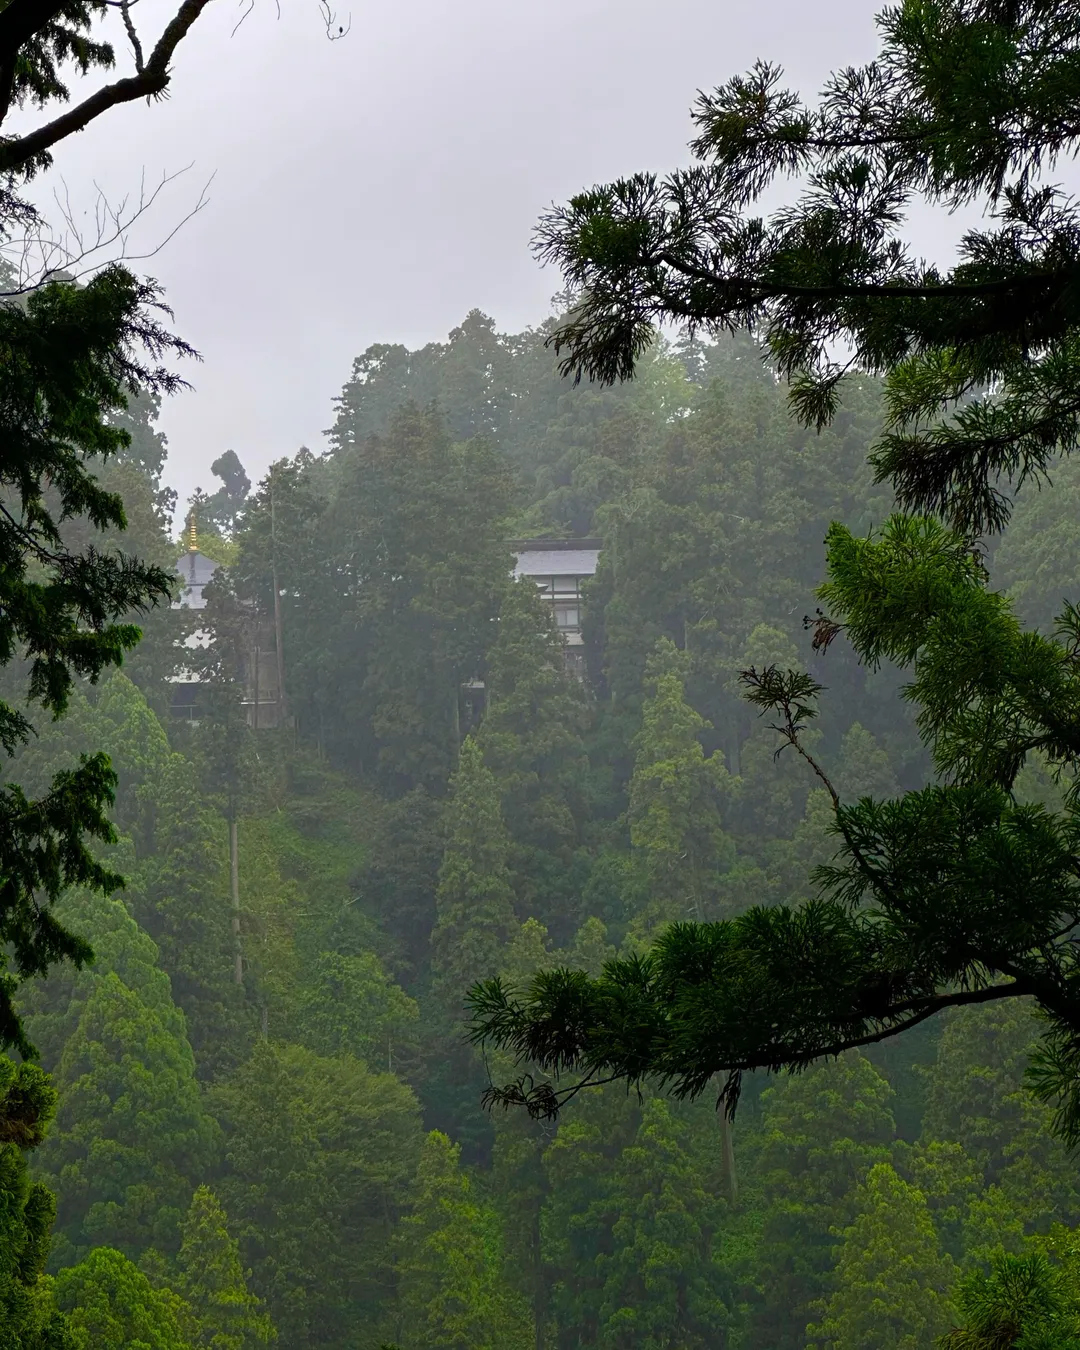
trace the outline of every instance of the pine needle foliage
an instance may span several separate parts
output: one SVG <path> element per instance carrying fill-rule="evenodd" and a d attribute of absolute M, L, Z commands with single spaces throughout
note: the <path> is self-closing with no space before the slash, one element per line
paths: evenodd
<path fill-rule="evenodd" d="M 941 1339 L 941 1350 L 1009 1350 L 1019 1346 L 1042 1350 L 1073 1350 L 1080 1342 L 1080 1297 L 1066 1272 L 1052 1264 L 1044 1253 L 1036 1250 L 1019 1255 L 1000 1253 L 992 1260 L 989 1272 L 973 1271 L 961 1282 L 956 1295 L 963 1322 Z"/>
<path fill-rule="evenodd" d="M 1080 650 L 1076 616 L 1068 610 L 1055 637 L 1022 631 L 1004 598 L 988 590 L 985 574 L 962 537 L 929 520 L 894 517 L 878 535 L 859 540 L 838 525 L 828 535 L 828 580 L 819 592 L 865 664 L 890 659 L 911 672 L 905 694 L 919 708 L 918 727 L 938 771 L 932 783 L 889 800 L 842 801 L 805 742 L 822 686 L 800 671 L 749 670 L 743 678 L 750 701 L 771 716 L 781 744 L 801 757 L 831 794 L 835 858 L 813 874 L 818 894 L 804 905 L 757 906 L 724 923 L 673 923 L 646 954 L 610 960 L 597 978 L 571 969 L 544 970 L 518 989 L 496 980 L 473 987 L 473 1039 L 514 1051 L 520 1063 L 547 1075 L 538 1085 L 528 1075 L 488 1094 L 491 1102 L 524 1104 L 536 1115 L 552 1114 L 586 1082 L 655 1080 L 681 1097 L 701 1094 L 718 1075 L 723 1099 L 733 1111 L 744 1071 L 795 1068 L 897 1035 L 952 1007 L 1023 997 L 1035 1000 L 1046 1030 L 1034 1060 L 1034 1087 L 1058 1108 L 1058 1128 L 1069 1142 L 1080 1140 L 1080 974 L 1075 937 L 1080 920 L 1080 821 L 1076 811 Z M 1027 758 L 1037 752 L 1053 765 L 1066 793 L 1061 811 L 1016 802 L 1011 789 Z"/>
<path fill-rule="evenodd" d="M 1059 161 L 1075 156 L 1080 140 L 1080 9 L 1050 0 L 902 0 L 879 13 L 880 52 L 869 64 L 835 71 L 813 105 L 783 85 L 783 70 L 765 60 L 694 102 L 691 166 L 663 176 L 648 171 L 582 192 L 543 218 L 534 243 L 540 258 L 561 268 L 578 302 L 550 337 L 566 374 L 607 382 L 630 378 L 660 323 L 675 322 L 707 335 L 745 330 L 759 337 L 774 366 L 790 382 L 792 406 L 803 423 L 820 428 L 832 420 L 853 372 L 886 375 L 888 422 L 872 456 L 878 476 L 893 481 L 903 508 L 944 514 L 964 530 L 998 529 L 1009 515 L 1008 483 L 1041 476 L 1059 450 L 1072 450 L 1080 433 L 1080 311 L 1075 281 L 1080 254 L 1080 206 L 1048 180 Z M 951 268 L 921 261 L 902 232 L 908 210 L 918 200 L 940 207 L 979 206 L 986 224 L 963 233 Z M 758 214 L 761 196 L 790 179 L 794 197 L 766 218 Z"/>
<path fill-rule="evenodd" d="M 121 497 L 101 487 L 95 469 L 127 447 L 130 435 L 110 419 L 125 409 L 130 389 L 164 390 L 179 383 L 160 361 L 189 349 L 169 335 L 153 313 L 161 302 L 156 288 L 113 266 L 82 286 L 53 280 L 19 300 L 0 297 L 0 666 L 16 665 L 22 687 L 0 700 L 0 749 L 10 759 L 35 731 L 26 710 L 35 705 L 55 719 L 65 712 L 76 678 L 94 680 L 120 663 L 141 636 L 132 618 L 170 596 L 171 578 L 164 570 L 118 551 L 68 545 L 65 524 L 80 518 L 96 531 L 122 530 L 127 522 Z M 12 1002 L 16 985 L 62 959 L 86 962 L 90 947 L 56 920 L 50 906 L 71 885 L 106 892 L 119 888 L 121 877 L 95 860 L 87 841 L 113 841 L 108 815 L 117 782 L 107 756 L 98 752 L 56 775 L 48 792 L 34 800 L 10 783 L 0 791 L 0 944 L 8 954 L 0 974 L 0 1044 L 31 1052 Z"/>

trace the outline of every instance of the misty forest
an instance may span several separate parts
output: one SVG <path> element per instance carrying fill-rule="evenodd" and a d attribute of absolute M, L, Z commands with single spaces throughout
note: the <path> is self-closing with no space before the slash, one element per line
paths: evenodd
<path fill-rule="evenodd" d="M 122 255 L 89 267 L 53 242 L 40 196 L 55 145 L 123 104 L 150 120 L 207 0 L 186 0 L 155 34 L 132 0 L 0 0 L 0 1040 L 0 1350 L 977 1350 L 1078 1350 L 1080 1329 L 1080 459 L 1080 207 L 1059 183 L 1080 146 L 1080 8 L 1054 0 L 901 0 L 878 16 L 876 60 L 841 69 L 809 103 L 765 60 L 694 102 L 690 166 L 589 187 L 539 220 L 533 246 L 561 287 L 548 315 L 516 333 L 475 307 L 442 341 L 371 344 L 334 377 L 323 442 L 253 465 L 222 443 L 204 487 L 178 501 L 160 418 L 194 357 L 158 286 Z M 913 207 L 977 211 L 947 261 L 923 261 L 904 233 Z"/>

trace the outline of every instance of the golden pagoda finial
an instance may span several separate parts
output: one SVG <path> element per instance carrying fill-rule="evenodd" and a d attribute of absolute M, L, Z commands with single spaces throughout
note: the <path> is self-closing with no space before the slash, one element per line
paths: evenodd
<path fill-rule="evenodd" d="M 197 525 L 196 512 L 193 506 L 189 513 L 188 524 L 188 528 L 189 542 L 188 546 L 189 552 L 193 553 L 197 551 Z"/>

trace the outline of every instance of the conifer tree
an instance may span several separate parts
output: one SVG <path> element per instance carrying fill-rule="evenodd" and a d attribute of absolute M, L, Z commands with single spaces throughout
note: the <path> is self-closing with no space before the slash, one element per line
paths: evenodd
<path fill-rule="evenodd" d="M 218 1187 L 256 1293 L 262 1298 L 284 1344 L 343 1344 L 358 1324 L 374 1324 L 392 1286 L 390 1238 L 420 1146 L 419 1109 L 412 1091 L 392 1074 L 374 1071 L 349 1055 L 323 1059 L 300 1047 L 259 1040 L 248 1062 L 212 1089 L 211 1096 L 224 1130 L 228 1170 Z"/>
<path fill-rule="evenodd" d="M 950 1259 L 942 1255 L 924 1196 L 903 1181 L 887 1162 L 876 1164 L 859 1187 L 854 1200 L 855 1219 L 842 1231 L 835 1268 L 835 1288 L 823 1306 L 822 1320 L 807 1327 L 807 1336 L 813 1338 L 812 1350 L 862 1350 L 871 1344 L 879 1350 L 911 1350 L 932 1346 L 947 1329 L 953 1313 L 948 1296 L 955 1275 Z"/>
<path fill-rule="evenodd" d="M 635 1141 L 623 1151 L 616 1170 L 610 1203 L 613 1211 L 612 1252 L 603 1265 L 599 1344 L 617 1350 L 641 1346 L 704 1350 L 723 1340 L 729 1320 L 723 1297 L 722 1274 L 713 1250 L 713 1235 L 719 1220 L 719 1205 L 707 1193 L 685 1147 L 681 1126 L 666 1103 L 656 1098 L 646 1105 Z"/>
<path fill-rule="evenodd" d="M 447 841 L 438 883 L 435 926 L 431 936 L 433 987 L 441 1008 L 457 1023 L 464 1013 L 463 991 L 484 972 L 500 966 L 502 950 L 515 931 L 514 899 L 509 870 L 509 842 L 502 814 L 498 786 L 476 739 L 469 735 L 462 745 L 458 767 L 452 778 L 446 829 Z"/>
<path fill-rule="evenodd" d="M 526 1300 L 531 1312 L 536 1350 L 544 1350 L 550 1318 L 550 1270 L 544 1249 L 543 1210 L 549 1195 L 549 1186 L 542 1156 L 551 1134 L 524 1113 L 500 1112 L 495 1118 L 491 1173 L 502 1221 L 503 1279 Z M 504 951 L 503 969 L 510 978 L 528 977 L 543 965 L 548 956 L 548 931 L 534 919 L 527 920 Z M 491 1066 L 497 1077 L 511 1070 L 505 1059 Z"/>
<path fill-rule="evenodd" d="M 475 738 L 499 786 L 503 814 L 511 841 L 510 868 L 521 917 L 533 916 L 550 928 L 559 942 L 569 937 L 578 918 L 575 857 L 588 816 L 586 773 L 588 766 L 583 740 L 588 714 L 585 686 L 565 669 L 563 640 L 530 578 L 509 584 L 499 609 L 497 635 L 487 657 L 487 706 Z"/>
<path fill-rule="evenodd" d="M 390 978 L 376 953 L 368 951 L 354 956 L 331 950 L 320 954 L 310 970 L 299 1000 L 298 1014 L 303 1043 L 320 1055 L 353 1054 L 374 1065 L 410 1058 L 416 1048 L 418 1005 Z"/>
<path fill-rule="evenodd" d="M 220 1147 L 220 1131 L 201 1100 L 191 1048 L 185 1036 L 111 972 L 97 977 L 55 1071 L 61 1101 L 56 1125 L 42 1158 L 42 1172 L 57 1191 L 59 1222 L 53 1258 L 78 1261 L 94 1244 L 114 1246 L 135 1258 L 151 1246 L 170 1253 L 179 1245 L 178 1227 L 198 1178 L 215 1163 Z"/>
<path fill-rule="evenodd" d="M 635 764 L 630 786 L 629 816 L 631 845 L 648 881 L 649 899 L 646 911 L 636 917 L 635 926 L 642 935 L 671 920 L 712 917 L 718 876 L 733 859 L 733 849 L 723 829 L 721 805 L 729 780 L 719 751 L 706 756 L 700 739 L 709 724 L 686 702 L 680 656 L 671 642 L 660 643 L 650 664 L 651 693 L 644 703 L 642 727 L 635 741 Z"/>
<path fill-rule="evenodd" d="M 63 1318 L 58 1315 L 41 1279 L 49 1252 L 51 1229 L 56 1210 L 55 1199 L 44 1183 L 30 1179 L 27 1155 L 42 1143 L 55 1110 L 56 1094 L 44 1072 L 30 1063 L 17 1066 L 5 1057 L 0 1057 L 0 1345 L 9 1350 L 65 1350 L 67 1343 Z"/>
<path fill-rule="evenodd" d="M 856 721 L 849 727 L 842 740 L 840 758 L 836 779 L 837 789 L 846 800 L 855 800 L 864 796 L 882 799 L 898 795 L 899 787 L 888 754 L 882 749 L 873 735 Z"/>
<path fill-rule="evenodd" d="M 562 1120 L 542 1156 L 548 1189 L 541 1222 L 551 1317 L 559 1350 L 572 1350 L 574 1346 L 598 1344 L 606 1270 L 613 1248 L 612 1227 L 618 1212 L 613 1199 L 620 1156 L 636 1139 L 641 1117 L 637 1100 L 616 1085 L 581 1097 L 579 1108 Z"/>
<path fill-rule="evenodd" d="M 615 948 L 608 940 L 607 930 L 603 922 L 594 916 L 587 919 L 575 935 L 573 942 L 566 953 L 567 963 L 592 975 L 598 975 L 604 964 L 615 956 Z"/>
<path fill-rule="evenodd" d="M 153 850 L 152 790 L 171 753 L 165 729 L 142 692 L 122 671 L 117 671 L 104 682 L 94 708 L 96 734 L 106 749 L 119 778 L 114 818 L 122 831 L 131 837 L 138 851 L 149 852 Z"/>
<path fill-rule="evenodd" d="M 1080 594 L 1080 543 L 1072 526 L 1080 506 L 1080 462 L 1070 457 L 1053 464 L 1051 490 L 1026 493 L 1018 497 L 1010 523 L 993 554 L 992 574 L 1010 596 L 1023 622 L 1045 632 L 1052 631 L 1064 606 Z"/>
<path fill-rule="evenodd" d="M 170 980 L 160 966 L 158 947 L 144 930 L 140 928 L 119 898 L 74 892 L 64 897 L 58 908 L 60 915 L 77 913 L 96 954 L 93 968 L 81 971 L 63 967 L 52 972 L 48 979 L 29 986 L 23 995 L 27 1021 L 45 1068 L 56 1070 L 65 1047 L 75 1033 L 87 1001 L 101 976 L 112 973 L 150 1009 L 168 1033 L 182 1040 L 185 1035 L 185 1018 L 173 1000 Z"/>
<path fill-rule="evenodd" d="M 196 1189 L 181 1230 L 181 1245 L 176 1259 L 179 1271 L 178 1290 L 186 1300 L 198 1325 L 196 1350 L 252 1350 L 275 1339 L 276 1332 L 259 1299 L 248 1290 L 245 1273 L 240 1260 L 238 1243 L 228 1233 L 224 1211 L 210 1187 L 202 1185 Z"/>
<path fill-rule="evenodd" d="M 1054 1133 L 1052 1109 L 1034 1098 L 1025 1083 L 1031 1052 L 1036 1048 L 1040 1027 L 1030 1008 L 1018 1003 L 1012 1005 L 954 1010 L 944 1022 L 935 1063 L 926 1071 L 923 1137 L 930 1144 L 961 1140 L 982 1182 L 966 1216 L 966 1240 L 969 1253 L 1019 1245 L 1023 1234 L 1045 1232 L 1050 1223 L 1080 1224 L 1080 1192 L 1070 1151 Z"/>
<path fill-rule="evenodd" d="M 86 942 L 55 920 L 51 907 L 68 886 L 113 893 L 122 881 L 88 846 L 112 842 L 114 832 L 108 818 L 116 787 L 116 773 L 99 747 L 69 759 L 35 797 L 10 780 L 15 757 L 33 736 L 33 709 L 60 718 L 79 679 L 94 681 L 118 665 L 141 637 L 134 616 L 168 599 L 173 581 L 166 570 L 108 546 L 101 534 L 127 526 L 123 501 L 100 483 L 97 471 L 127 444 L 127 433 L 107 420 L 126 406 L 125 388 L 175 389 L 177 377 L 160 366 L 163 356 L 191 350 L 170 337 L 153 315 L 159 291 L 118 266 L 106 267 L 81 285 L 46 277 L 41 285 L 21 290 L 3 263 L 0 346 L 6 355 L 0 366 L 0 480 L 8 504 L 0 531 L 0 666 L 11 667 L 0 700 L 0 749 L 6 762 L 0 800 L 0 937 L 5 972 L 0 980 L 0 1044 L 28 1051 L 11 998 L 17 983 L 67 959 L 81 965 L 90 957 Z M 10 19 L 0 40 L 5 74 L 0 116 L 28 96 L 47 102 L 68 95 L 55 66 L 77 50 L 83 69 L 112 61 L 112 49 L 85 36 L 92 17 L 83 13 L 67 28 L 55 8 L 28 20 Z M 15 148 L 16 137 L 5 136 L 0 156 L 9 168 L 0 214 L 4 235 L 17 218 L 19 231 L 35 232 L 36 213 L 13 194 L 28 163 Z M 92 536 L 83 548 L 65 539 L 65 524 L 79 518 Z M 31 157 L 41 167 L 43 145 Z"/>
<path fill-rule="evenodd" d="M 164 729 L 142 692 L 120 671 L 105 681 L 93 706 L 81 695 L 73 702 L 72 717 L 52 728 L 30 757 L 28 768 L 34 780 L 51 775 L 56 753 L 83 744 L 101 746 L 109 755 L 119 778 L 114 816 L 126 842 L 125 851 L 111 855 L 127 876 L 124 900 L 132 914 L 157 945 L 157 959 L 171 979 L 173 996 L 187 1015 L 190 1040 L 198 1053 L 200 1073 L 208 1075 L 243 1052 L 243 1013 L 232 980 L 233 960 L 221 832 L 190 760 L 171 749 Z M 60 900 L 58 912 L 93 938 L 90 932 L 109 909 L 93 903 L 83 890 Z"/>
<path fill-rule="evenodd" d="M 738 749 L 739 789 L 730 808 L 740 851 L 762 853 L 769 841 L 786 839 L 790 835 L 793 821 L 803 815 L 810 783 L 807 776 L 791 773 L 789 766 L 777 762 L 775 736 L 768 727 L 750 718 L 747 732 Z M 776 667 L 783 669 L 798 666 L 799 652 L 790 636 L 768 624 L 757 624 L 751 632 L 735 663 L 737 669 Z M 732 718 L 737 724 L 746 721 L 749 710 L 744 706 L 735 711 Z M 809 745 L 814 746 L 817 734 L 811 730 Z"/>
<path fill-rule="evenodd" d="M 282 618 L 288 679 L 303 672 L 304 689 L 319 696 L 315 707 L 309 694 L 298 702 L 301 717 L 332 756 L 366 764 L 396 794 L 420 786 L 439 791 L 454 766 L 460 738 L 459 697 L 462 682 L 478 674 L 491 639 L 492 624 L 511 564 L 504 523 L 510 505 L 511 483 L 507 464 L 494 444 L 480 438 L 456 443 L 436 408 L 399 405 L 381 435 L 350 438 L 335 460 L 331 500 L 322 499 L 326 465 L 274 466 L 272 474 L 290 494 L 276 512 Z M 238 574 L 258 598 L 263 613 L 272 592 L 273 513 L 269 480 L 249 502 Z"/>
<path fill-rule="evenodd" d="M 856 1186 L 876 1162 L 885 1161 L 894 1130 L 888 1083 L 862 1055 L 852 1052 L 837 1061 L 817 1066 L 800 1075 L 786 1075 L 763 1095 L 764 1122 L 759 1161 L 767 1197 L 755 1277 L 762 1291 L 752 1310 L 751 1324 L 756 1342 L 780 1350 L 801 1350 L 816 1301 L 825 1294 L 833 1264 L 834 1231 L 852 1222 Z"/>
<path fill-rule="evenodd" d="M 460 1165 L 460 1149 L 440 1132 L 432 1132 L 425 1140 L 414 1182 L 410 1208 L 396 1236 L 399 1340 L 405 1350 L 531 1350 L 533 1338 L 529 1316 L 522 1302 L 500 1284 L 494 1218 L 473 1196 L 470 1182 Z"/>
<path fill-rule="evenodd" d="M 471 1160 L 491 1146 L 491 1125 L 478 1107 L 488 1078 L 480 1057 L 469 1046 L 463 1033 L 465 1010 L 463 991 L 474 972 L 502 964 L 504 949 L 517 930 L 509 865 L 510 843 L 503 820 L 498 787 L 475 738 L 469 735 L 462 745 L 458 769 L 452 778 L 445 820 L 445 845 L 436 894 L 436 922 L 431 934 L 431 1008 L 436 1031 L 427 1041 L 426 1056 L 430 1065 L 424 1096 L 440 1105 L 433 1122 L 449 1131 L 466 1147 Z"/>
<path fill-rule="evenodd" d="M 792 1066 L 899 1035 L 950 1008 L 1031 997 L 1045 1016 L 1042 1041 L 1033 1055 L 1033 1083 L 1067 1139 L 1080 1138 L 1080 1003 L 1076 998 L 1074 926 L 1080 923 L 1074 729 L 1080 704 L 1079 611 L 1067 610 L 1057 637 L 1023 632 L 1005 597 L 988 589 L 986 571 L 967 538 L 931 519 L 893 516 L 878 534 L 862 539 L 836 524 L 827 537 L 829 581 L 818 592 L 834 613 L 816 624 L 818 646 L 827 648 L 842 629 L 864 663 L 892 660 L 913 674 L 906 695 L 918 709 L 918 728 L 938 778 L 893 800 L 844 803 L 804 739 L 822 687 L 806 672 L 771 667 L 743 672 L 747 697 L 773 720 L 780 745 L 788 745 L 820 779 L 831 801 L 836 857 L 811 877 L 822 894 L 806 903 L 760 906 L 719 924 L 676 924 L 661 935 L 645 961 L 613 962 L 596 981 L 570 971 L 541 972 L 513 999 L 496 979 L 473 990 L 477 1040 L 500 1045 L 560 1076 L 576 1070 L 593 1079 L 660 1077 L 679 1092 L 698 1094 L 719 1074 L 730 1106 L 747 1069 Z M 1051 761 L 1067 786 L 1061 811 L 1017 800 L 1012 791 L 1024 762 L 1036 754 Z M 558 1107 L 559 1091 L 536 1081 L 508 1084 L 497 1098 L 549 1113 Z"/>
<path fill-rule="evenodd" d="M 1073 1270 L 1054 1265 L 1044 1251 L 1030 1250 L 1022 1254 L 994 1253 L 987 1269 L 970 1270 L 955 1291 L 962 1321 L 941 1340 L 942 1350 L 988 1350 L 1001 1346 L 1037 1346 L 1052 1350 L 1071 1350 L 1080 1340 L 1080 1290 Z"/>
<path fill-rule="evenodd" d="M 191 1327 L 191 1312 L 182 1299 L 168 1288 L 155 1288 L 146 1274 L 116 1249 L 103 1246 L 92 1249 L 79 1264 L 60 1270 L 54 1281 L 56 1302 L 66 1317 L 71 1350 L 160 1350 L 196 1350 L 187 1333 Z"/>
<path fill-rule="evenodd" d="M 130 907 L 136 918 L 159 946 L 162 967 L 171 978 L 175 1000 L 184 1011 L 202 1077 L 212 1077 L 235 1064 L 249 1047 L 252 1028 L 249 1009 L 244 1007 L 244 992 L 235 981 L 235 950 L 224 831 L 201 790 L 196 765 L 179 753 L 170 752 L 142 792 L 151 833 L 128 890 Z"/>
<path fill-rule="evenodd" d="M 891 479 L 904 509 L 940 511 L 971 535 L 999 527 L 1011 509 L 1006 484 L 1023 482 L 1076 445 L 1078 409 L 1072 396 L 1077 313 L 1068 299 L 1080 225 L 1076 203 L 1046 175 L 1074 153 L 1079 138 L 1072 78 L 1080 43 L 1077 15 L 1039 1 L 904 0 L 877 15 L 880 50 L 869 64 L 834 71 L 815 105 L 783 86 L 781 67 L 765 60 L 695 100 L 694 164 L 663 177 L 647 172 L 581 192 L 542 219 L 537 240 L 540 257 L 558 266 L 579 299 L 551 336 L 564 372 L 608 382 L 629 378 L 654 337 L 654 324 L 674 319 L 696 333 L 746 332 L 762 340 L 776 370 L 790 381 L 792 406 L 806 425 L 824 427 L 868 372 L 887 376 L 888 419 L 872 458 L 878 475 Z M 947 269 L 923 260 L 902 233 L 912 201 L 943 207 L 977 204 L 982 226 L 959 235 L 955 262 Z M 767 219 L 760 216 L 761 196 L 786 179 L 792 192 Z M 998 391 L 992 401 L 969 396 L 990 386 Z M 849 362 L 836 359 L 837 341 L 853 353 Z"/>

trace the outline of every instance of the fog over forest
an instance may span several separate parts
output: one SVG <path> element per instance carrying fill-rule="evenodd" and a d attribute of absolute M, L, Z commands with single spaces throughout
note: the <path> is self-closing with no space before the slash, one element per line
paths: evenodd
<path fill-rule="evenodd" d="M 1046 0 L 903 0 L 876 18 L 857 6 L 650 10 L 441 11 L 223 10 L 219 0 L 0 0 L 0 1259 L 0 1350 L 1045 1350 L 1080 1348 L 1080 291 L 1080 208 L 1065 188 L 1080 144 L 1080 9 Z M 197 171 L 125 198 L 115 186 L 189 141 L 195 163 L 224 166 L 203 208 Z"/>

